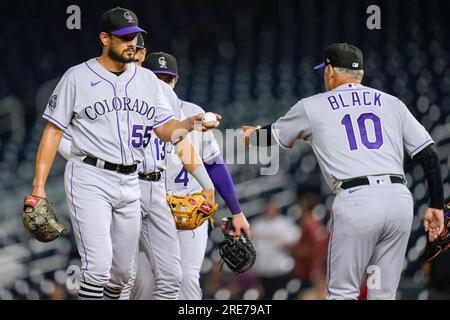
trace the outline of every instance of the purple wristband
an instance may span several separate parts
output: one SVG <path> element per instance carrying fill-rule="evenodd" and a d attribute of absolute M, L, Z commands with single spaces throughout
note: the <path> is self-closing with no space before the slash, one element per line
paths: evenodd
<path fill-rule="evenodd" d="M 206 169 L 216 189 L 225 202 L 232 214 L 237 214 L 242 211 L 237 197 L 236 190 L 231 177 L 230 173 L 220 154 L 213 159 L 212 164 L 204 163 Z"/>

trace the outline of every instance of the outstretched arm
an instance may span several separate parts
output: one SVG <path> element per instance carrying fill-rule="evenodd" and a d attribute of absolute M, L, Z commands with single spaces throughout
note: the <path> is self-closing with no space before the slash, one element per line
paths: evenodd
<path fill-rule="evenodd" d="M 179 140 L 193 130 L 206 131 L 212 128 L 218 127 L 220 123 L 219 121 L 212 127 L 207 127 L 202 124 L 203 117 L 204 113 L 200 113 L 193 116 L 187 118 L 181 121 L 173 119 L 154 129 L 157 136 L 162 140 L 168 142 L 175 142 Z M 215 114 L 218 120 L 222 119 L 221 115 Z"/>
<path fill-rule="evenodd" d="M 292 148 L 296 141 L 300 139 L 306 140 L 310 139 L 312 132 L 310 124 L 302 101 L 298 101 L 287 113 L 272 124 L 269 124 L 261 128 L 260 126 L 255 127 L 249 126 L 243 126 L 241 129 L 243 133 L 243 139 L 246 146 L 269 146 L 276 143 L 283 148 L 289 149 Z"/>
<path fill-rule="evenodd" d="M 217 155 L 211 162 L 205 164 L 206 169 L 216 189 L 224 200 L 233 215 L 232 217 L 233 221 L 233 225 L 237 236 L 240 236 L 241 230 L 245 232 L 249 236 L 251 235 L 250 226 L 246 218 L 241 209 L 234 184 L 230 173 L 221 155 Z"/>

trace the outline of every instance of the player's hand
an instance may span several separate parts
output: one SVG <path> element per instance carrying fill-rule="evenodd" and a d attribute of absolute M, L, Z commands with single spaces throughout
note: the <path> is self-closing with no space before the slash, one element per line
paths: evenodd
<path fill-rule="evenodd" d="M 209 202 L 214 203 L 215 203 L 215 189 L 203 189 L 201 192 L 206 198 Z"/>
<path fill-rule="evenodd" d="M 425 214 L 424 213 L 423 223 L 425 231 L 429 233 L 428 234 L 429 241 L 431 241 L 435 240 L 442 231 L 444 227 L 444 219 L 443 210 L 441 210 L 433 208 L 427 208 Z"/>
<path fill-rule="evenodd" d="M 45 190 L 41 188 L 33 188 L 33 190 L 31 194 L 33 196 L 35 196 L 43 198 L 47 198 Z M 34 209 L 32 207 L 28 206 L 25 208 L 25 212 L 30 212 Z"/>
<path fill-rule="evenodd" d="M 201 192 L 206 198 L 208 202 L 212 203 L 211 204 L 212 206 L 215 202 L 215 190 L 213 189 L 203 189 Z M 196 224 L 200 224 L 199 223 L 203 215 L 201 214 L 197 216 L 196 223 Z"/>
<path fill-rule="evenodd" d="M 250 134 L 260 128 L 260 126 L 255 127 L 251 126 L 242 126 L 241 129 L 241 134 L 242 132 L 241 138 L 244 145 L 248 147 L 251 146 L 250 143 Z"/>
<path fill-rule="evenodd" d="M 43 198 L 47 198 L 46 194 L 45 189 L 41 188 L 33 188 L 31 195 L 36 196 Z"/>
<path fill-rule="evenodd" d="M 203 120 L 203 117 L 205 113 L 199 113 L 189 118 L 192 120 L 193 128 L 193 130 L 200 131 L 204 132 L 213 128 L 215 128 L 219 127 L 222 116 L 219 114 L 215 114 L 218 121 L 211 127 L 207 127 L 202 124 Z"/>
<path fill-rule="evenodd" d="M 251 236 L 251 234 L 250 225 L 245 216 L 241 211 L 240 213 L 232 215 L 232 223 L 237 237 L 240 237 L 242 230 L 247 236 Z"/>

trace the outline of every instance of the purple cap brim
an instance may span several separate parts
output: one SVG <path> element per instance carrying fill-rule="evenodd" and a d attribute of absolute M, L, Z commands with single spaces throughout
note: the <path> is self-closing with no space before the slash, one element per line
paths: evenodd
<path fill-rule="evenodd" d="M 122 28 L 111 32 L 111 34 L 116 35 L 124 35 L 129 34 L 142 32 L 147 33 L 146 31 L 137 26 L 132 26 L 130 27 Z"/>
<path fill-rule="evenodd" d="M 168 71 L 155 70 L 155 71 L 152 70 L 153 73 L 158 74 L 165 74 L 170 75 L 175 77 L 179 76 L 178 75 L 172 72 Z"/>
<path fill-rule="evenodd" d="M 326 63 L 321 63 L 323 64 L 320 64 L 314 67 L 314 70 L 318 70 L 322 69 L 326 67 Z"/>

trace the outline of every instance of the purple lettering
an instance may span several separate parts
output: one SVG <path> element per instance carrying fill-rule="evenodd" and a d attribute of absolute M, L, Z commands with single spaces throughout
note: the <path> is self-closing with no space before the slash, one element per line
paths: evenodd
<path fill-rule="evenodd" d="M 374 105 L 377 105 L 381 107 L 381 93 L 375 93 L 374 96 Z"/>
<path fill-rule="evenodd" d="M 363 96 L 364 104 L 367 105 L 371 105 L 371 103 L 367 100 L 366 99 L 366 94 L 368 95 L 371 93 L 369 92 L 363 92 Z"/>
<path fill-rule="evenodd" d="M 351 105 L 346 104 L 345 103 L 340 93 L 339 95 L 338 95 L 341 102 L 342 103 L 342 107 L 347 107 Z"/>
<path fill-rule="evenodd" d="M 330 96 L 327 98 L 329 102 L 332 109 L 335 110 L 339 109 L 339 105 L 337 101 L 335 96 Z"/>
<path fill-rule="evenodd" d="M 359 96 L 357 92 L 352 92 L 352 103 L 354 107 L 357 103 L 360 107 L 361 105 L 361 104 Z"/>

